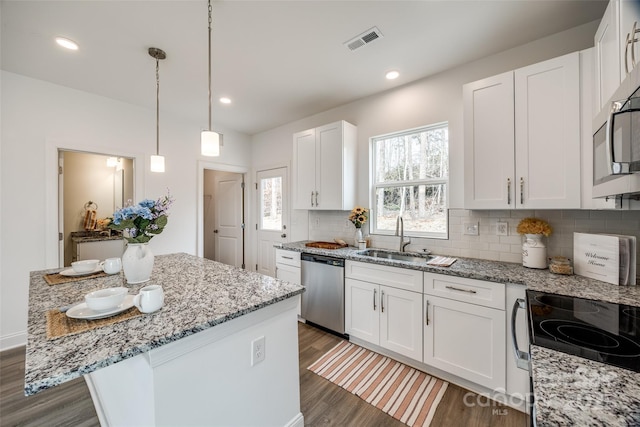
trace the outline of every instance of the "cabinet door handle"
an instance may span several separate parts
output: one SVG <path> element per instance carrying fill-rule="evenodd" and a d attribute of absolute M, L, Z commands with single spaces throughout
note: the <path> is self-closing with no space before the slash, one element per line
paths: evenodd
<path fill-rule="evenodd" d="M 507 178 L 507 204 L 510 205 L 511 203 L 511 182 L 510 178 Z"/>
<path fill-rule="evenodd" d="M 376 311 L 376 301 L 377 291 L 378 290 L 374 289 L 373 296 L 373 310 Z"/>
<path fill-rule="evenodd" d="M 626 38 L 625 46 L 625 50 L 624 54 L 625 58 L 624 63 L 625 61 L 625 70 L 626 74 L 629 74 L 630 72 L 628 61 L 628 55 L 629 45 L 632 45 L 632 56 L 633 54 L 633 43 L 631 40 L 631 33 L 627 33 Z M 635 24 L 634 22 L 634 26 L 635 28 Z"/>
<path fill-rule="evenodd" d="M 280 256 L 285 259 L 293 260 L 293 257 L 287 256 Z"/>
<path fill-rule="evenodd" d="M 315 192 L 311 191 L 311 206 L 314 207 L 314 202 L 313 197 L 314 193 Z"/>
<path fill-rule="evenodd" d="M 316 190 L 315 195 L 315 206 L 317 207 L 319 206 L 318 199 L 318 194 L 319 194 Z"/>
<path fill-rule="evenodd" d="M 426 324 L 428 327 L 429 323 L 429 300 L 426 300 L 425 317 Z"/>
<path fill-rule="evenodd" d="M 530 355 L 527 353 L 520 350 L 518 345 L 516 329 L 516 320 L 518 309 L 522 309 L 526 310 L 526 301 L 521 298 L 517 298 L 513 305 L 511 319 L 512 346 L 516 362 L 517 367 L 524 370 L 530 370 Z"/>
<path fill-rule="evenodd" d="M 476 294 L 477 292 L 475 290 L 465 289 L 447 285 L 446 288 L 452 290 L 465 292 L 473 294 Z"/>
<path fill-rule="evenodd" d="M 520 204 L 523 205 L 524 203 L 524 179 L 522 176 L 520 179 Z"/>
<path fill-rule="evenodd" d="M 384 313 L 384 291 L 381 291 L 381 312 Z"/>

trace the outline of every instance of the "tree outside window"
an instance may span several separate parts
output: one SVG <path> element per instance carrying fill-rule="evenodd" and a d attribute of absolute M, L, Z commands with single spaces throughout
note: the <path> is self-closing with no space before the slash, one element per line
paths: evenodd
<path fill-rule="evenodd" d="M 448 123 L 443 123 L 378 137 L 372 139 L 373 167 L 372 221 L 373 234 L 394 234 L 398 215 L 403 217 L 405 235 L 438 238 L 448 238 L 447 188 L 449 172 L 448 159 Z"/>

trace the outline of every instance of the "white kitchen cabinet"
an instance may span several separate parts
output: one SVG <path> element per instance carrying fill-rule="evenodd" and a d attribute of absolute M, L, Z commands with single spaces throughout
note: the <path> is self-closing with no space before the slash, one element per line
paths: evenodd
<path fill-rule="evenodd" d="M 123 239 L 113 239 L 111 240 L 106 240 L 88 241 L 76 242 L 73 248 L 72 255 L 73 261 L 77 261 L 91 259 L 106 260 L 104 259 L 115 257 L 122 257 L 125 248 Z"/>
<path fill-rule="evenodd" d="M 347 278 L 345 282 L 345 320 L 346 332 L 354 337 L 359 338 L 397 353 L 419 361 L 422 359 L 422 329 L 421 325 L 422 307 L 422 294 L 395 288 Z"/>
<path fill-rule="evenodd" d="M 299 252 L 276 249 L 275 253 L 276 255 L 276 278 L 282 280 L 297 284 L 301 284 L 301 257 Z M 301 316 L 301 304 L 300 297 L 298 297 L 298 316 Z"/>
<path fill-rule="evenodd" d="M 293 134 L 293 209 L 318 210 L 351 210 L 355 204 L 356 162 L 357 127 L 344 120 Z"/>
<path fill-rule="evenodd" d="M 494 390 L 505 388 L 505 311 L 440 297 L 424 294 L 425 321 L 424 332 L 424 363 Z"/>
<path fill-rule="evenodd" d="M 640 42 L 633 42 L 634 37 L 640 40 L 640 3 L 636 0 L 613 0 L 609 3 L 618 3 L 619 15 L 619 29 L 620 63 L 620 81 L 624 80 L 634 67 L 635 68 L 640 60 Z"/>
<path fill-rule="evenodd" d="M 633 42 L 633 38 L 640 38 L 640 8 L 636 0 L 610 0 L 594 37 L 595 57 L 595 82 L 594 86 L 597 111 L 609 108 L 609 101 L 616 90 L 640 60 L 640 42 Z"/>
<path fill-rule="evenodd" d="M 580 158 L 580 120 L 579 53 L 576 52 L 493 77 L 468 84 L 463 87 L 464 109 L 465 171 L 465 209 L 543 209 L 580 208 L 580 163 L 575 160 Z"/>
<path fill-rule="evenodd" d="M 347 261 L 345 267 L 345 327 L 347 334 L 419 361 L 422 360 L 422 288 L 423 276 L 421 271 L 391 267 L 375 264 Z"/>
<path fill-rule="evenodd" d="M 599 26 L 594 37 L 595 57 L 595 95 L 597 110 L 603 108 L 620 84 L 621 80 L 621 76 L 624 71 L 621 67 L 620 52 L 619 11 L 619 2 L 615 0 L 609 2 Z"/>

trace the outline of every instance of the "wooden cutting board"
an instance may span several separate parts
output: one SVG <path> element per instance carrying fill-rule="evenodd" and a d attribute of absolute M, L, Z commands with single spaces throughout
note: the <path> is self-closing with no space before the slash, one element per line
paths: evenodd
<path fill-rule="evenodd" d="M 325 249 L 338 249 L 343 248 L 349 246 L 346 244 L 340 244 L 333 242 L 328 242 L 318 241 L 316 242 L 310 242 L 305 244 L 306 247 L 309 247 Z"/>

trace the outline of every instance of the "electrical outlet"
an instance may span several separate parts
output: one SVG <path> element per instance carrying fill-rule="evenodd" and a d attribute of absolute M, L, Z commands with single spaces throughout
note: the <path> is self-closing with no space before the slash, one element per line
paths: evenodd
<path fill-rule="evenodd" d="M 496 225 L 496 235 L 501 236 L 507 236 L 508 234 L 508 223 L 506 222 L 497 222 Z"/>
<path fill-rule="evenodd" d="M 315 226 L 318 227 L 320 226 L 320 219 L 321 218 L 317 217 L 315 219 Z"/>
<path fill-rule="evenodd" d="M 479 226 L 478 222 L 474 222 L 476 223 L 464 223 L 464 233 L 465 235 L 469 235 L 478 236 L 479 234 Z"/>
<path fill-rule="evenodd" d="M 254 339 L 251 344 L 251 366 L 253 366 L 260 362 L 264 361 L 266 354 L 265 341 L 265 337 L 261 335 L 261 337 Z"/>

